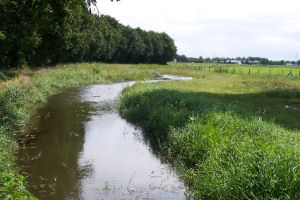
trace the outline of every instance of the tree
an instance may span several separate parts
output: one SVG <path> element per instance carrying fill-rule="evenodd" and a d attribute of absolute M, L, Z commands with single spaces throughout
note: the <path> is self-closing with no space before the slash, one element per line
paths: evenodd
<path fill-rule="evenodd" d="M 203 63 L 204 61 L 203 57 L 201 55 L 198 60 L 199 60 L 199 63 Z"/>
<path fill-rule="evenodd" d="M 171 61 L 175 58 L 177 50 L 177 49 L 174 43 L 174 40 L 169 36 L 165 33 L 161 33 L 162 40 L 163 46 L 164 51 L 162 56 L 161 59 L 161 64 L 165 64 L 169 61 Z"/>
<path fill-rule="evenodd" d="M 37 24 L 34 20 L 37 16 L 36 1 L 14 0 L 2 0 L 0 8 L 0 30 L 2 34 L 2 38 L 0 46 L 0 66 L 21 66 L 26 64 L 28 60 L 31 60 L 35 53 L 34 49 L 39 45 L 41 39 L 37 32 Z"/>
<path fill-rule="evenodd" d="M 189 62 L 189 59 L 184 55 L 176 55 L 176 58 L 177 62 Z"/>
<path fill-rule="evenodd" d="M 122 25 L 115 19 L 109 16 L 100 16 L 92 14 L 89 10 L 91 6 L 96 4 L 96 0 L 42 0 L 0 0 L 0 63 L 1 67 L 18 67 L 27 65 L 32 66 L 70 62 L 94 61 L 111 62 L 137 63 L 144 62 L 164 64 L 174 58 L 176 53 L 176 48 L 172 39 L 166 33 L 147 32 L 138 28 L 134 29 Z"/>

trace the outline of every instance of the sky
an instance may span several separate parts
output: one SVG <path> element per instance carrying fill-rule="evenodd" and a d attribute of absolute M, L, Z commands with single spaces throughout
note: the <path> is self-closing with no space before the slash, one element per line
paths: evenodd
<path fill-rule="evenodd" d="M 300 59 L 300 0 L 122 0 L 119 2 L 112 2 L 109 0 L 98 0 L 98 8 L 101 14 L 109 15 L 117 19 L 120 23 L 130 26 L 134 28 L 139 27 L 145 30 L 151 30 L 159 32 L 165 32 L 171 36 L 174 40 L 178 50 L 178 54 L 184 54 L 190 57 L 235 57 L 239 56 L 244 57 L 252 56 L 265 57 L 274 60 L 293 60 Z"/>

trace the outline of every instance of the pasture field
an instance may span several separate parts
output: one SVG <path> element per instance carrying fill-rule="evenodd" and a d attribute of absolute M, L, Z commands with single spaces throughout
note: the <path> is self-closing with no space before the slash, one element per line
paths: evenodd
<path fill-rule="evenodd" d="M 299 79 L 287 77 L 262 75 L 263 76 L 250 76 L 246 74 L 238 74 L 218 73 L 202 71 L 192 68 L 177 68 L 156 66 L 153 70 L 159 71 L 160 73 L 184 76 L 192 76 L 195 80 L 177 85 L 172 86 L 174 90 L 183 88 L 190 91 L 195 91 L 207 94 L 214 98 L 220 99 L 222 102 L 226 102 L 233 105 L 237 105 L 244 109 L 248 112 L 257 113 L 266 120 L 272 120 L 284 126 L 292 129 L 295 128 L 300 129 L 299 116 L 300 118 L 300 83 Z"/>
<path fill-rule="evenodd" d="M 299 78 L 300 80 L 300 66 L 296 65 L 292 66 L 282 65 L 254 65 L 240 64 L 242 65 L 236 64 L 226 64 L 204 63 L 176 63 L 172 62 L 167 65 L 172 66 L 179 68 L 192 68 L 196 69 L 200 71 L 228 73 L 235 74 L 261 75 L 278 76 L 288 76 L 292 78 Z"/>

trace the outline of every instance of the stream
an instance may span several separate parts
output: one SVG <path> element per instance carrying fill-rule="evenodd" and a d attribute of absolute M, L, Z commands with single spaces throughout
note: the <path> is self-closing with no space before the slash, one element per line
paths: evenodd
<path fill-rule="evenodd" d="M 18 165 L 23 175 L 27 177 L 28 188 L 37 198 L 46 200 L 84 199 L 90 200 L 99 199 L 135 199 L 150 200 L 154 199 L 175 200 L 185 199 L 185 188 L 183 183 L 178 177 L 176 173 L 168 164 L 164 163 L 154 154 L 140 129 L 121 118 L 116 108 L 116 100 L 124 88 L 134 85 L 134 82 L 106 85 L 94 85 L 77 88 L 70 88 L 48 98 L 46 105 L 39 109 L 36 115 L 32 117 L 26 132 L 24 133 L 20 142 L 20 150 L 18 154 Z M 160 80 L 191 80 L 187 77 L 165 76 Z"/>

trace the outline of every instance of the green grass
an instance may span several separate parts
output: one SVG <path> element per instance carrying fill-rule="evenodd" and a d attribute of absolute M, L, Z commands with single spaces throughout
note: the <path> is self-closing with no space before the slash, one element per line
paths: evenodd
<path fill-rule="evenodd" d="M 193 81 L 185 82 L 167 82 L 151 84 L 139 84 L 126 90 L 120 101 L 119 108 L 122 115 L 145 129 L 145 135 L 149 140 L 155 152 L 171 162 L 178 168 L 196 199 L 229 199 L 246 198 L 250 199 L 287 198 L 295 199 L 299 197 L 299 135 L 300 97 L 299 93 L 300 83 L 299 79 L 287 77 L 263 75 L 259 76 L 250 76 L 246 74 L 218 73 L 194 68 L 154 65 L 135 65 L 101 64 L 72 64 L 34 70 L 1 71 L 4 75 L 0 81 L 0 199 L 35 199 L 26 191 L 24 177 L 17 175 L 19 172 L 15 164 L 15 153 L 18 149 L 17 139 L 20 133 L 36 109 L 47 101 L 47 97 L 66 87 L 73 87 L 97 83 L 103 84 L 133 80 L 144 80 L 153 78 L 160 74 L 170 74 L 195 77 Z"/>
<path fill-rule="evenodd" d="M 300 142 L 298 133 L 290 132 L 272 124 L 264 122 L 258 118 L 246 118 L 236 114 L 232 111 L 223 112 L 215 111 L 214 112 L 205 114 L 188 123 L 184 128 L 176 130 L 172 130 L 170 134 L 169 153 L 171 157 L 177 158 L 179 163 L 185 168 L 184 173 L 187 182 L 191 187 L 194 192 L 195 199 L 201 198 L 208 199 L 299 199 L 300 195 L 299 190 L 300 185 L 299 154 L 298 144 Z"/>
<path fill-rule="evenodd" d="M 248 74 L 256 76 L 261 75 L 266 76 L 288 76 L 291 78 L 296 78 L 300 79 L 300 67 L 298 66 L 276 65 L 254 65 L 240 64 L 242 65 L 234 64 L 226 64 L 204 63 L 169 63 L 169 66 L 172 66 L 178 68 L 192 68 L 199 71 L 214 72 L 222 73 L 241 74 Z"/>
<path fill-rule="evenodd" d="M 182 84 L 165 83 L 159 84 L 164 88 L 184 91 L 201 93 L 202 95 L 225 102 L 232 105 L 236 105 L 255 115 L 261 116 L 265 120 L 274 121 L 282 126 L 291 129 L 300 129 L 299 117 L 300 115 L 300 80 L 296 79 L 291 79 L 287 77 L 261 76 L 251 76 L 245 75 L 207 72 L 203 72 L 193 69 L 189 69 L 181 68 L 180 70 L 170 67 L 162 68 L 157 66 L 156 70 L 166 74 L 189 76 L 195 77 L 193 81 L 181 83 Z"/>
<path fill-rule="evenodd" d="M 217 67 L 221 66 L 224 67 L 241 67 L 248 68 L 250 67 L 255 68 L 259 67 L 260 68 L 272 68 L 272 69 L 276 68 L 280 68 L 291 69 L 296 68 L 300 69 L 300 66 L 298 65 L 265 65 L 259 64 L 261 65 L 255 64 L 243 64 L 217 63 L 191 63 L 173 62 L 169 62 L 168 65 L 171 66 L 177 66 L 175 67 L 186 66 L 203 67 L 210 67 L 208 66 Z"/>
<path fill-rule="evenodd" d="M 164 82 L 152 84 L 140 84 L 125 90 L 119 101 L 118 107 L 122 116 L 141 127 L 145 130 L 145 136 L 156 153 L 174 165 L 179 171 L 189 188 L 191 198 L 198 199 L 300 199 L 300 151 L 299 147 L 300 141 L 300 126 L 299 122 L 300 116 L 300 81 L 282 77 L 269 77 L 203 72 L 193 69 L 165 67 L 157 67 L 156 70 L 164 73 L 193 76 L 195 80 L 186 82 Z"/>
<path fill-rule="evenodd" d="M 51 68 L 45 68 L 33 71 L 29 70 L 20 71 L 18 77 L 5 82 L 0 82 L 0 169 L 0 199 L 34 199 L 25 189 L 23 178 L 17 175 L 18 171 L 15 165 L 15 157 L 14 153 L 18 150 L 18 146 L 17 141 L 19 133 L 31 116 L 36 108 L 46 102 L 47 97 L 57 92 L 62 88 L 78 86 L 96 83 L 107 83 L 120 82 L 132 80 L 145 80 L 156 76 L 151 70 L 141 69 L 138 70 L 136 65 L 117 65 L 95 64 L 76 64 L 72 65 L 64 65 Z"/>

